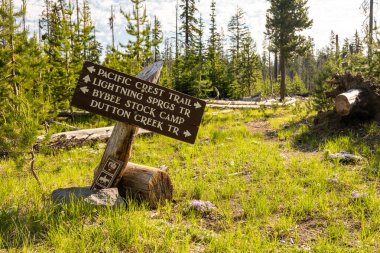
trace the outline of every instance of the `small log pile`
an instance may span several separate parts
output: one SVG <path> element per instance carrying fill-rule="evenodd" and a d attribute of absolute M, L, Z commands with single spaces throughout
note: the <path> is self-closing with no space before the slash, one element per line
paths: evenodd
<path fill-rule="evenodd" d="M 335 89 L 326 93 L 326 97 L 335 99 L 335 111 L 320 112 L 316 117 L 314 122 L 316 126 L 331 126 L 339 124 L 342 121 L 348 122 L 356 120 L 375 120 L 380 122 L 380 85 L 375 84 L 373 80 L 366 80 L 360 75 L 355 76 L 350 73 L 346 73 L 342 75 L 340 74 L 335 74 L 329 82 Z"/>

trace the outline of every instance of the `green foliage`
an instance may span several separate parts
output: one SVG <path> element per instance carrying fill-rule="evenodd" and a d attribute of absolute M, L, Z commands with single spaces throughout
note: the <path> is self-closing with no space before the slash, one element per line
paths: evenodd
<path fill-rule="evenodd" d="M 120 45 L 127 50 L 126 54 L 128 54 L 129 58 L 134 59 L 138 62 L 142 62 L 146 59 L 151 56 L 150 46 L 150 42 L 148 38 L 150 35 L 150 27 L 148 23 L 146 11 L 146 7 L 143 7 L 144 0 L 131 0 L 133 7 L 132 13 L 129 12 L 127 13 L 121 9 L 121 14 L 126 18 L 127 22 L 126 32 L 135 40 L 129 40 L 126 45 L 121 43 Z"/>
<path fill-rule="evenodd" d="M 285 67 L 289 58 L 295 53 L 301 55 L 305 53 L 310 46 L 305 36 L 300 33 L 301 31 L 311 27 L 312 23 L 308 16 L 307 0 L 270 0 L 270 7 L 267 12 L 266 25 L 267 30 L 266 34 L 270 40 L 274 49 L 280 53 L 281 84 L 281 99 L 284 99 L 286 90 L 285 81 Z"/>
<path fill-rule="evenodd" d="M 0 149 L 9 152 L 10 157 L 15 160 L 18 168 L 22 168 L 25 162 L 25 158 L 36 142 L 36 137 L 49 108 L 49 105 L 45 105 L 46 91 L 42 78 L 42 71 L 44 66 L 45 60 L 38 48 L 36 36 L 28 39 L 26 31 L 20 31 L 20 25 L 16 22 L 16 18 L 24 14 L 24 8 L 19 12 L 14 12 L 13 1 L 4 1 L 1 6 L 0 17 L 1 22 L 0 26 L 5 27 L 1 32 L 2 42 L 0 49 L 0 111 Z"/>

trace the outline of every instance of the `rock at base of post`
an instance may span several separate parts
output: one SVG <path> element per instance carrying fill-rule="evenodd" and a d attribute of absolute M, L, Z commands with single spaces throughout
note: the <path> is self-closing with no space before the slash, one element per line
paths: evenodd
<path fill-rule="evenodd" d="M 65 203 L 69 204 L 69 203 L 81 200 L 95 206 L 110 206 L 114 207 L 121 206 L 125 204 L 124 200 L 120 196 L 117 188 L 113 188 L 103 189 L 98 191 L 94 191 L 89 188 L 91 187 L 73 187 L 71 188 L 61 188 L 53 191 L 52 195 L 52 199 L 54 203 L 59 203 L 57 204 Z"/>

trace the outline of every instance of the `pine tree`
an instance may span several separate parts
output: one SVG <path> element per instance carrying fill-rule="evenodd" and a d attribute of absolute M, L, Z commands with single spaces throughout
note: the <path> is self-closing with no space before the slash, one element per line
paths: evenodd
<path fill-rule="evenodd" d="M 240 96 L 246 95 L 250 96 L 257 90 L 255 86 L 257 82 L 261 66 L 259 57 L 256 53 L 256 46 L 252 38 L 249 33 L 242 39 L 241 47 L 241 51 L 239 54 L 239 58 L 238 65 L 239 73 L 237 79 L 239 86 Z"/>
<path fill-rule="evenodd" d="M 363 47 L 360 36 L 359 35 L 357 29 L 354 36 L 354 43 L 355 53 L 358 54 L 362 53 Z"/>
<path fill-rule="evenodd" d="M 182 20 L 182 24 L 180 28 L 183 33 L 184 38 L 185 50 L 185 55 L 188 55 L 190 50 L 194 47 L 194 45 L 197 34 L 199 34 L 198 24 L 198 20 L 195 16 L 197 9 L 195 5 L 195 1 L 193 0 L 181 0 L 180 8 L 182 8 L 182 11 L 180 15 L 180 19 Z"/>
<path fill-rule="evenodd" d="M 241 49 L 243 40 L 245 39 L 248 34 L 248 28 L 245 22 L 244 17 L 244 12 L 241 8 L 237 7 L 235 14 L 232 17 L 229 23 L 228 24 L 228 30 L 230 34 L 229 36 L 231 43 L 230 51 L 231 55 L 232 61 L 236 61 Z"/>
<path fill-rule="evenodd" d="M 213 0 L 211 3 L 210 25 L 209 32 L 210 30 L 210 37 L 208 41 L 208 61 L 210 65 L 209 78 L 213 86 L 217 86 L 217 68 L 216 70 L 217 62 L 217 44 L 220 36 L 219 35 L 217 31 L 216 22 L 216 4 L 215 0 Z"/>
<path fill-rule="evenodd" d="M 22 168 L 35 143 L 37 134 L 43 119 L 46 117 L 46 107 L 44 104 L 44 92 L 41 77 L 41 69 L 44 65 L 44 58 L 39 50 L 36 35 L 29 39 L 27 37 L 27 28 L 18 22 L 18 19 L 25 16 L 26 8 L 25 4 L 18 13 L 14 11 L 14 5 L 12 0 L 7 0 L 1 2 L 0 13 L 0 36 L 2 39 L 2 45 L 0 49 L 0 124 L 0 150 L 5 150 L 9 152 L 10 157 L 14 159 L 18 168 Z"/>
<path fill-rule="evenodd" d="M 308 18 L 308 13 L 307 0 L 269 0 L 271 5 L 267 12 L 266 33 L 273 45 L 278 51 L 280 54 L 280 70 L 281 74 L 280 97 L 282 101 L 285 97 L 286 90 L 285 77 L 287 60 L 290 58 L 293 53 L 303 54 L 307 48 L 306 38 L 298 32 L 311 27 L 313 21 Z"/>
<path fill-rule="evenodd" d="M 160 51 L 159 47 L 163 40 L 161 24 L 156 15 L 154 18 L 154 23 L 152 31 L 152 38 L 153 56 L 153 61 L 155 62 L 159 60 L 160 60 Z"/>
<path fill-rule="evenodd" d="M 150 27 L 148 23 L 148 17 L 147 19 L 146 9 L 143 5 L 145 0 L 131 0 L 133 7 L 132 13 L 127 13 L 121 9 L 120 10 L 121 14 L 126 18 L 127 22 L 126 32 L 134 39 L 129 41 L 126 45 L 120 43 L 121 47 L 126 48 L 127 50 L 126 55 L 136 64 L 134 72 L 138 70 L 144 61 L 148 59 L 151 55 L 150 45 L 148 45 L 150 33 Z"/>

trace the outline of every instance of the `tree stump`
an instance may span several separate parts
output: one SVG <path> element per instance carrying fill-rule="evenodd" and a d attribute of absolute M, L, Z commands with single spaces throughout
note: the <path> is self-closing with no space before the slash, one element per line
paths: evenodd
<path fill-rule="evenodd" d="M 118 184 L 118 187 L 120 195 L 125 198 L 130 197 L 139 201 L 148 201 L 150 208 L 157 208 L 157 205 L 161 202 L 167 200 L 172 201 L 172 196 L 173 188 L 171 180 L 167 173 L 157 168 L 141 165 L 136 164 L 129 162 L 127 166 L 122 175 L 121 179 Z"/>

